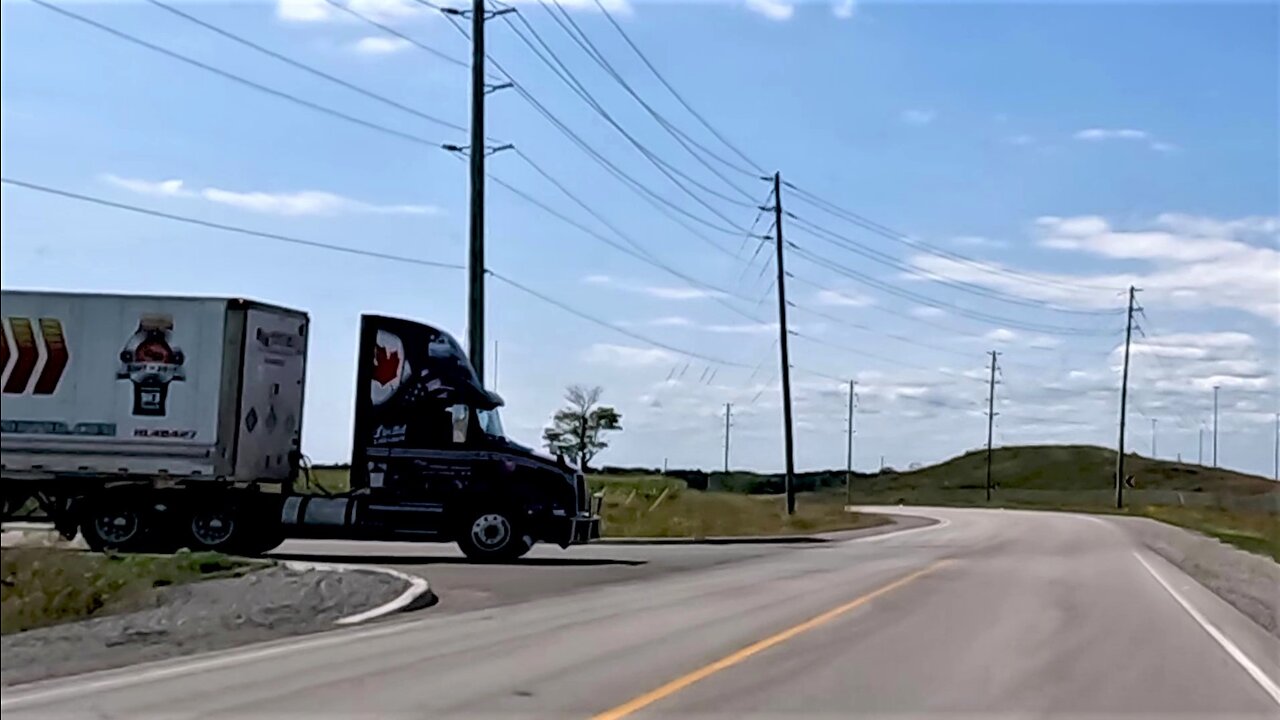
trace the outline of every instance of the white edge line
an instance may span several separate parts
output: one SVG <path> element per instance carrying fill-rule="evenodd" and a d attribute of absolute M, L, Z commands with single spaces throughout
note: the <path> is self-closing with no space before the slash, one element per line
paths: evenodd
<path fill-rule="evenodd" d="M 208 671 L 306 649 L 318 648 L 404 632 L 405 627 L 399 624 L 366 628 L 359 631 L 306 637 L 269 646 L 225 651 L 214 656 L 189 660 L 175 659 L 177 663 L 143 670 L 124 668 L 108 671 L 112 676 L 78 682 L 69 677 L 70 684 L 23 692 L 21 687 L 15 688 L 19 694 L 12 697 L 11 688 L 3 688 L 9 696 L 0 696 L 0 709 L 13 709 L 68 696 L 78 696 L 101 690 L 112 690 L 176 676 Z M 288 560 L 281 565 L 298 570 L 326 569 L 341 572 L 347 570 L 381 571 L 408 580 L 412 586 L 393 601 L 373 609 L 340 619 L 337 623 L 350 625 L 403 608 L 429 589 L 426 581 L 392 569 L 355 566 L 324 565 Z"/>
<path fill-rule="evenodd" d="M 1171 586 L 1137 551 L 1133 551 L 1134 556 L 1148 572 L 1182 607 L 1250 676 L 1271 698 L 1276 704 L 1280 706 L 1280 687 L 1269 677 L 1232 641 L 1208 620 Z"/>
<path fill-rule="evenodd" d="M 908 534 L 931 530 L 941 529 L 951 524 L 948 519 L 929 516 L 924 516 L 936 520 L 937 522 L 924 526 L 911 528 L 883 533 L 875 535 L 849 539 L 843 542 L 874 542 L 886 539 L 901 537 Z"/>
<path fill-rule="evenodd" d="M 287 568 L 305 571 L 312 571 L 316 570 L 338 572 L 358 571 L 373 572 L 389 575 L 405 582 L 409 587 L 396 598 L 380 606 L 336 620 L 335 625 L 352 625 L 380 617 L 402 609 L 427 592 L 429 588 L 427 580 L 421 577 L 410 575 L 394 569 L 377 566 L 361 566 L 345 564 L 316 563 L 300 561 L 288 561 L 282 564 Z"/>

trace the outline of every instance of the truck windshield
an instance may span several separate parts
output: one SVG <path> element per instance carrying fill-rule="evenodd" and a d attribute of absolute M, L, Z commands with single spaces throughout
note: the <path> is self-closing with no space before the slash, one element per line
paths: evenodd
<path fill-rule="evenodd" d="M 489 410 L 479 410 L 477 414 L 480 426 L 484 433 L 490 436 L 497 437 L 505 437 L 498 409 L 494 408 Z"/>

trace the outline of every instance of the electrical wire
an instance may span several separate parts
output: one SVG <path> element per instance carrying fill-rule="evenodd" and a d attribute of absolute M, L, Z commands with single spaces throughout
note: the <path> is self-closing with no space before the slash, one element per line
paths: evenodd
<path fill-rule="evenodd" d="M 371 91 L 311 66 L 272 50 L 158 0 L 145 0 L 152 5 L 232 41 L 298 69 L 331 82 L 366 97 L 433 123 L 464 133 L 468 131 L 466 127 L 431 115 Z"/>
<path fill-rule="evenodd" d="M 31 0 L 34 4 L 94 28 L 135 45 L 259 91 L 326 115 L 417 144 L 444 150 L 445 144 L 393 129 L 299 97 L 295 95 L 264 85 L 157 45 L 44 0 Z"/>
<path fill-rule="evenodd" d="M 9 177 L 2 177 L 0 183 L 42 193 L 172 221 L 254 237 L 348 254 L 442 269 L 464 270 L 466 266 L 355 248 L 255 230 L 152 209 L 52 187 Z"/>

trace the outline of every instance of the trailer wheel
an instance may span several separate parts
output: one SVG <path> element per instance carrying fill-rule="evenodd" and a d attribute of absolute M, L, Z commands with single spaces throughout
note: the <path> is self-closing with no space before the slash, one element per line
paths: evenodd
<path fill-rule="evenodd" d="M 470 559 L 485 562 L 512 560 L 521 557 L 529 551 L 534 543 L 533 539 L 525 533 L 516 515 L 510 511 L 490 508 L 470 513 L 461 528 L 458 544 L 463 553 Z"/>
<path fill-rule="evenodd" d="M 100 552 L 108 550 L 135 551 L 142 549 L 146 541 L 147 524 L 145 511 L 139 505 L 131 505 L 117 501 L 106 502 L 86 512 L 80 524 L 80 529 L 86 543 L 93 551 Z"/>

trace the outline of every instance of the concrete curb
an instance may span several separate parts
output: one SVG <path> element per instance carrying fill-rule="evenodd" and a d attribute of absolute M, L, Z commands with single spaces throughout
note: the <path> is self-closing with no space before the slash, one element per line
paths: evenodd
<path fill-rule="evenodd" d="M 718 536 L 702 538 L 686 537 L 625 537 L 603 538 L 592 543 L 604 545 L 718 545 L 741 544 L 778 544 L 819 543 L 831 542 L 833 539 L 812 535 L 801 535 L 799 536 Z"/>
<path fill-rule="evenodd" d="M 381 617 L 404 609 L 419 600 L 431 601 L 435 598 L 426 579 L 388 568 L 376 566 L 364 566 L 296 561 L 285 561 L 280 564 L 286 568 L 299 571 L 370 572 L 386 574 L 406 582 L 409 587 L 396 598 L 380 606 L 336 620 L 335 625 L 352 625 Z"/>

